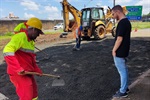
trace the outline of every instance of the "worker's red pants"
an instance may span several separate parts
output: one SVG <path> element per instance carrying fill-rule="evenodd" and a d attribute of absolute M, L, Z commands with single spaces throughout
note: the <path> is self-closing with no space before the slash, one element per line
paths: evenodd
<path fill-rule="evenodd" d="M 25 75 L 11 76 L 10 74 L 10 79 L 12 83 L 13 83 L 16 88 L 17 95 L 19 96 L 19 100 L 32 100 L 32 99 L 37 97 L 38 95 L 37 91 L 37 87 L 34 77 L 31 75 Z"/>

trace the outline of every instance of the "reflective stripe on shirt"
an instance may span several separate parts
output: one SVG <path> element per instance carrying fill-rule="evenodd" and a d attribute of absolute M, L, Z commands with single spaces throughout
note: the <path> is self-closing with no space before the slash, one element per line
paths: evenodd
<path fill-rule="evenodd" d="M 12 56 L 16 55 L 12 52 L 6 52 L 8 53 L 3 53 L 4 58 L 6 56 Z"/>
<path fill-rule="evenodd" d="M 34 53 L 34 50 L 32 50 L 21 48 L 22 49 L 18 49 L 21 51 L 30 53 Z M 8 53 L 3 53 L 4 58 L 6 56 L 14 56 L 16 54 L 12 52 L 6 52 Z"/>
<path fill-rule="evenodd" d="M 34 50 L 26 49 L 24 48 L 20 48 L 19 50 L 30 53 L 34 53 Z"/>

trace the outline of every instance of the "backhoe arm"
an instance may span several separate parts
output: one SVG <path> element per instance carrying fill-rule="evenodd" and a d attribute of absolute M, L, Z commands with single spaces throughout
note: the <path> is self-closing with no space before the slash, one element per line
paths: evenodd
<path fill-rule="evenodd" d="M 63 11 L 64 27 L 64 31 L 67 32 L 71 31 L 75 28 L 71 27 L 69 27 L 69 22 L 70 24 L 69 17 L 69 12 L 73 15 L 75 22 L 76 24 L 77 22 L 78 27 L 80 25 L 80 21 L 81 17 L 80 19 L 81 15 L 81 12 L 69 3 L 68 4 L 67 0 L 63 0 L 63 2 L 61 2 Z"/>
<path fill-rule="evenodd" d="M 105 16 L 106 19 L 109 19 L 113 17 L 112 14 L 111 10 L 108 6 L 109 9 L 107 9 L 107 12 Z M 121 7 L 123 8 L 123 11 L 126 16 L 128 13 L 128 9 L 127 11 L 126 6 Z"/>

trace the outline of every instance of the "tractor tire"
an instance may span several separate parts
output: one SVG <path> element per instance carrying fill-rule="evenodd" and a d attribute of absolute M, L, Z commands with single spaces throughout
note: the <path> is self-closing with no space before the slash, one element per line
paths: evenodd
<path fill-rule="evenodd" d="M 117 36 L 116 35 L 116 27 L 113 27 L 112 32 L 111 32 L 113 37 Z"/>
<path fill-rule="evenodd" d="M 102 25 L 101 25 L 97 27 L 95 31 L 94 38 L 97 39 L 101 39 L 105 38 L 106 32 L 106 30 L 104 26 Z"/>

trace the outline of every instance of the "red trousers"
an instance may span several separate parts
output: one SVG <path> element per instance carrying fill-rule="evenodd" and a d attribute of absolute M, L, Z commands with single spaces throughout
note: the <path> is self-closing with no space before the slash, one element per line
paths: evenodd
<path fill-rule="evenodd" d="M 38 96 L 37 87 L 34 77 L 31 75 L 23 75 L 11 76 L 10 74 L 10 80 L 14 85 L 16 88 L 16 92 L 19 97 L 19 100 L 32 100 L 32 99 L 37 97 Z"/>

